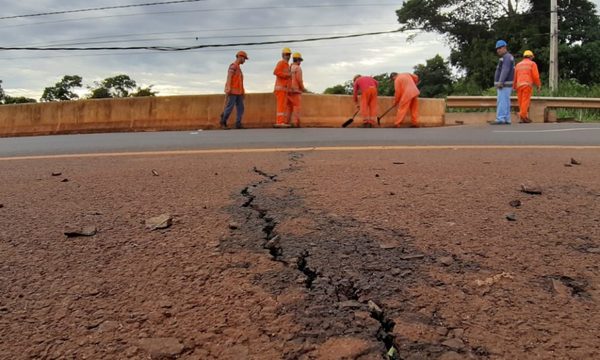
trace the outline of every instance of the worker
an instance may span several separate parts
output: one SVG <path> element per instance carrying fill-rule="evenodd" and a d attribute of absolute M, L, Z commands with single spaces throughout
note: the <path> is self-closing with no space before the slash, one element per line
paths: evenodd
<path fill-rule="evenodd" d="M 292 125 L 296 127 L 300 127 L 301 98 L 302 93 L 306 91 L 303 81 L 303 76 L 301 67 L 301 63 L 303 60 L 302 56 L 299 52 L 295 52 L 292 56 L 292 64 L 290 69 L 291 73 L 291 81 L 289 94 L 289 98 L 292 106 L 291 111 L 291 121 Z"/>
<path fill-rule="evenodd" d="M 497 89 L 496 121 L 491 124 L 500 125 L 504 124 L 511 125 L 511 114 L 510 116 L 511 102 L 510 97 L 513 85 L 515 61 L 513 56 L 508 51 L 507 47 L 508 45 L 506 41 L 502 40 L 498 40 L 495 45 L 497 54 L 499 58 L 498 64 L 494 76 L 494 85 Z"/>
<path fill-rule="evenodd" d="M 291 75 L 289 62 L 292 54 L 290 48 L 285 47 L 282 51 L 282 59 L 277 64 L 273 72 L 276 77 L 274 92 L 277 101 L 276 120 L 274 127 L 291 127 L 288 122 L 291 105 L 288 98 L 288 93 L 290 85 Z"/>
<path fill-rule="evenodd" d="M 377 92 L 378 82 L 373 77 L 367 76 L 356 75 L 353 79 L 353 98 L 356 105 L 357 109 L 361 111 L 361 115 L 363 118 L 363 127 L 367 127 L 370 128 L 374 126 L 377 119 L 377 98 L 378 94 Z M 360 99 L 360 103 L 359 105 L 358 94 L 361 94 Z"/>
<path fill-rule="evenodd" d="M 517 90 L 517 94 L 519 105 L 519 117 L 521 123 L 531 123 L 528 114 L 532 93 L 533 95 L 533 85 L 536 85 L 539 92 L 541 89 L 541 82 L 537 65 L 533 60 L 534 56 L 533 52 L 530 50 L 526 50 L 523 54 L 524 59 L 515 67 L 515 75 L 513 84 L 513 88 Z"/>
<path fill-rule="evenodd" d="M 418 98 L 420 92 L 417 87 L 420 78 L 416 75 L 411 73 L 403 73 L 399 74 L 395 72 L 391 73 L 391 77 L 394 82 L 395 94 L 394 105 L 398 106 L 395 127 L 399 127 L 410 109 L 411 116 L 411 127 L 417 128 L 420 127 L 419 121 Z"/>
<path fill-rule="evenodd" d="M 228 129 L 227 122 L 234 106 L 236 107 L 236 121 L 235 125 L 236 129 L 242 129 L 242 118 L 244 111 L 244 100 L 245 92 L 243 82 L 243 74 L 240 66 L 249 58 L 245 51 L 238 51 L 236 54 L 236 60 L 229 66 L 225 88 L 226 99 L 224 111 L 221 115 L 220 125 L 222 129 Z"/>

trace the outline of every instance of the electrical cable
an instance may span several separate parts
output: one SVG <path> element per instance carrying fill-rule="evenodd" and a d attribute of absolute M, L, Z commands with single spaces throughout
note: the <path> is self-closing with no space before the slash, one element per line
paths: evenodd
<path fill-rule="evenodd" d="M 107 10 L 128 8 L 139 7 L 151 6 L 164 5 L 186 3 L 199 2 L 208 0 L 175 0 L 173 1 L 158 2 L 124 5 L 110 6 L 91 8 L 59 11 L 29 14 L 8 16 L 0 17 L 0 20 L 20 18 L 35 17 L 53 15 L 75 13 L 97 11 Z"/>
<path fill-rule="evenodd" d="M 308 42 L 340 39 L 396 33 L 403 31 L 397 28 L 397 30 L 373 32 L 323 37 L 299 39 L 277 40 L 272 41 L 239 43 L 219 44 L 209 44 L 181 47 L 157 46 L 142 46 L 120 47 L 0 47 L 0 50 L 44 51 L 87 51 L 110 50 L 144 50 L 167 51 L 184 51 L 196 49 L 226 47 L 263 45 L 289 43 Z"/>
<path fill-rule="evenodd" d="M 242 11 L 269 10 L 305 9 L 308 8 L 328 8 L 351 7 L 364 7 L 387 6 L 397 6 L 397 4 L 387 3 L 374 3 L 372 4 L 330 4 L 308 5 L 269 6 L 257 7 L 231 8 L 219 8 L 176 11 L 165 11 L 127 14 L 111 15 L 77 18 L 33 23 L 10 25 L 0 27 L 0 29 L 5 28 L 20 27 L 36 25 L 50 24 L 71 22 L 110 18 L 125 17 L 140 16 L 173 14 L 186 14 L 204 12 L 219 12 Z"/>

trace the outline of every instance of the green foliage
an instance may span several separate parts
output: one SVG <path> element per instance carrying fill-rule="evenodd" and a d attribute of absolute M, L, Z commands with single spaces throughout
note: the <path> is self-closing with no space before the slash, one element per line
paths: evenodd
<path fill-rule="evenodd" d="M 136 82 L 127 75 L 123 74 L 107 78 L 100 82 L 94 82 L 94 87 L 89 87 L 90 91 L 88 98 L 92 99 L 109 98 L 140 97 L 147 96 L 155 96 L 159 92 L 151 90 L 153 85 L 143 88 L 137 86 Z"/>
<path fill-rule="evenodd" d="M 472 86 L 476 85 L 482 90 L 491 86 L 497 59 L 493 45 L 497 39 L 508 40 L 509 49 L 518 60 L 525 49 L 534 51 L 543 81 L 548 78 L 549 60 L 548 29 L 550 21 L 550 3 L 546 0 L 529 0 L 518 2 L 506 1 L 484 0 L 407 0 L 397 12 L 398 20 L 402 25 L 402 29 L 417 29 L 444 34 L 451 49 L 450 64 L 465 74 L 465 81 L 457 86 L 459 92 L 472 92 Z M 587 0 L 559 1 L 559 67 L 560 77 L 564 79 L 574 78 L 583 84 L 600 83 L 600 20 L 594 10 L 594 4 Z M 517 8 L 513 7 L 512 3 L 519 4 Z"/>
<path fill-rule="evenodd" d="M 600 98 L 600 84 L 588 85 L 579 83 L 576 79 L 571 79 L 569 80 L 564 80 L 559 82 L 559 86 L 557 91 L 553 92 L 548 88 L 543 88 L 541 93 L 537 96 L 574 97 L 585 97 Z M 576 109 L 558 109 L 557 113 L 559 118 L 572 118 L 579 121 L 590 122 L 596 122 L 600 121 L 600 110 Z"/>
<path fill-rule="evenodd" d="M 457 80 L 453 85 L 453 87 L 451 95 L 461 96 L 482 96 L 482 91 L 479 85 L 474 81 L 470 80 L 465 77 Z"/>
<path fill-rule="evenodd" d="M 2 85 L 2 80 L 0 80 L 0 105 L 5 104 L 16 104 L 29 103 L 33 103 L 38 102 L 34 99 L 28 98 L 22 96 L 18 97 L 13 97 L 6 94 L 5 94 L 4 90 L 1 85 Z"/>
<path fill-rule="evenodd" d="M 5 95 L 3 104 L 16 104 L 31 103 L 35 103 L 38 102 L 34 99 L 21 96 L 17 97 L 13 97 L 6 95 Z"/>
<path fill-rule="evenodd" d="M 158 93 L 158 91 L 151 90 L 153 85 L 151 85 L 145 88 L 138 87 L 136 91 L 129 96 L 133 97 L 141 97 L 156 96 Z"/>
<path fill-rule="evenodd" d="M 94 82 L 95 88 L 90 88 L 91 92 L 88 98 L 119 98 L 128 97 L 132 90 L 136 88 L 137 83 L 127 75 L 123 74 L 107 78 L 100 82 Z"/>
<path fill-rule="evenodd" d="M 452 77 L 449 65 L 440 55 L 436 55 L 435 57 L 427 60 L 425 65 L 421 64 L 414 67 L 414 73 L 419 76 L 420 81 L 419 86 L 421 97 L 432 98 L 444 97 L 452 92 Z"/>
<path fill-rule="evenodd" d="M 415 72 L 419 77 L 421 81 L 419 85 L 423 97 L 443 97 L 449 94 L 452 89 L 452 78 L 449 64 L 441 56 L 437 56 L 427 61 L 426 65 L 419 65 L 415 67 Z M 391 77 L 391 73 L 384 73 L 372 76 L 378 83 L 378 96 L 394 96 L 395 91 L 394 86 L 394 82 Z M 323 94 L 344 94 L 349 95 L 353 93 L 353 81 L 348 79 L 344 84 L 340 84 L 327 88 Z"/>
<path fill-rule="evenodd" d="M 378 95 L 383 96 L 394 96 L 394 82 L 391 77 L 390 73 L 385 73 L 383 74 L 376 75 L 375 74 L 374 79 L 378 81 Z"/>
<path fill-rule="evenodd" d="M 92 99 L 111 98 L 113 97 L 111 93 L 110 94 L 110 90 L 104 87 L 100 84 L 95 82 L 95 83 L 97 87 L 95 88 L 89 88 L 91 92 L 87 97 L 87 98 Z"/>
<path fill-rule="evenodd" d="M 327 88 L 324 90 L 324 94 L 332 94 L 345 95 L 349 95 L 353 93 L 353 85 L 352 80 L 348 80 L 344 84 L 340 84 Z"/>
<path fill-rule="evenodd" d="M 82 77 L 78 75 L 65 75 L 61 80 L 52 87 L 46 87 L 40 100 L 49 102 L 54 101 L 59 101 L 74 100 L 80 97 L 71 90 L 82 86 Z"/>

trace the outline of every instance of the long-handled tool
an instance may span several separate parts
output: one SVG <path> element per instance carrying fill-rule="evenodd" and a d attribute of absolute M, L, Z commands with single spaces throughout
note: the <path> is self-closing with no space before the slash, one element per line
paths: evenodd
<path fill-rule="evenodd" d="M 359 111 L 360 110 L 357 110 L 352 117 L 345 121 L 342 125 L 343 129 L 344 128 L 350 125 L 354 120 Z"/>
<path fill-rule="evenodd" d="M 383 117 L 390 111 L 397 106 L 395 105 L 393 105 L 393 106 L 386 110 L 382 115 L 377 117 L 377 122 L 378 126 L 380 126 L 380 122 Z"/>

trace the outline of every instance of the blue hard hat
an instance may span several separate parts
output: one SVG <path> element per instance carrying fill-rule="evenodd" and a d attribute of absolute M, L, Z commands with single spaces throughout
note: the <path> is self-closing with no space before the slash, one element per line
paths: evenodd
<path fill-rule="evenodd" d="M 507 46 L 508 45 L 506 41 L 502 40 L 498 40 L 495 45 L 496 49 Z"/>

